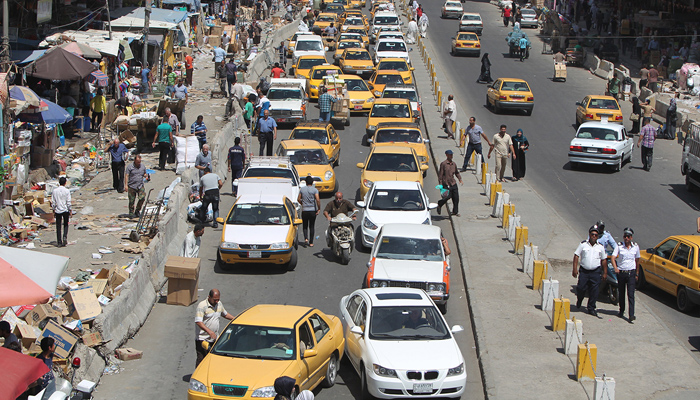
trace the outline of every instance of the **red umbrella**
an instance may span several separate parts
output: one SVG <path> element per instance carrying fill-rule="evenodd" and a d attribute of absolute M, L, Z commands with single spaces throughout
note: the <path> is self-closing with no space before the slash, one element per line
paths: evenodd
<path fill-rule="evenodd" d="M 15 351 L 4 348 L 0 348 L 0 371 L 3 371 L 3 379 L 5 383 L 0 386 L 0 398 L 5 399 L 14 399 L 18 397 L 27 390 L 28 386 L 44 375 L 49 370 L 45 363 L 41 360 Z"/>
<path fill-rule="evenodd" d="M 61 256 L 5 246 L 0 246 L 0 296 L 0 307 L 5 307 L 44 303 L 54 296 L 57 284 L 68 265 L 69 258 Z"/>

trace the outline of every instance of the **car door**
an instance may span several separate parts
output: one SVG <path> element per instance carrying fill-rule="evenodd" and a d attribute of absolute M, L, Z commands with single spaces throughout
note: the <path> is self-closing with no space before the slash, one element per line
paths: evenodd
<path fill-rule="evenodd" d="M 671 238 L 669 238 L 654 249 L 656 254 L 651 256 L 650 261 L 651 271 L 645 271 L 647 280 L 659 288 L 672 294 L 675 294 L 675 285 L 671 284 L 667 279 L 667 269 L 670 265 L 673 253 L 678 244 L 678 240 Z"/>
<path fill-rule="evenodd" d="M 305 374 L 302 378 L 301 390 L 311 390 L 317 384 L 322 365 L 325 361 L 324 357 L 322 356 L 307 319 L 305 317 L 297 326 L 298 350 L 301 369 Z M 318 354 L 314 357 L 304 358 L 304 350 L 316 350 Z"/>
<path fill-rule="evenodd" d="M 498 79 L 487 89 L 487 103 L 490 105 L 494 104 L 495 106 L 495 101 L 498 95 L 498 89 L 499 89 L 501 85 L 501 81 L 502 80 Z"/>
<path fill-rule="evenodd" d="M 313 313 L 309 318 L 309 323 L 311 327 L 311 332 L 316 342 L 317 350 L 317 358 L 321 360 L 320 368 L 316 376 L 318 382 L 324 379 L 327 369 L 329 360 L 331 355 L 336 349 L 335 345 L 336 341 L 328 322 L 322 316 L 317 313 Z"/>
<path fill-rule="evenodd" d="M 693 273 L 696 264 L 695 259 L 697 252 L 691 244 L 681 241 L 676 248 L 670 261 L 665 269 L 666 275 L 666 279 L 674 290 L 674 295 L 677 291 L 678 286 L 683 286 L 697 288 L 697 275 Z"/>
<path fill-rule="evenodd" d="M 363 298 L 358 292 L 349 297 L 343 309 L 341 310 L 345 324 L 346 353 L 348 358 L 359 372 L 359 361 L 361 358 L 361 351 L 360 342 L 361 336 L 350 331 L 356 324 L 356 318 L 358 311 L 365 302 Z"/>
<path fill-rule="evenodd" d="M 628 136 L 626 129 L 623 127 L 621 131 L 622 138 L 623 142 L 623 151 L 626 156 L 627 154 L 630 159 L 631 159 L 631 155 L 633 150 L 634 140 L 632 137 Z"/>
<path fill-rule="evenodd" d="M 339 156 L 340 150 L 340 140 L 339 136 L 331 124 L 327 127 L 329 138 L 329 142 L 331 146 L 331 157 L 333 160 L 337 160 Z"/>
<path fill-rule="evenodd" d="M 587 95 L 577 106 L 576 113 L 576 121 L 579 122 L 584 122 L 585 112 L 585 110 L 588 104 L 589 98 Z"/>

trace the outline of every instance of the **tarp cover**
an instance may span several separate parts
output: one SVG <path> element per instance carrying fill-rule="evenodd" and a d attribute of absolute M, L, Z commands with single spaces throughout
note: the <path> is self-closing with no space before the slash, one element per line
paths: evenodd
<path fill-rule="evenodd" d="M 55 295 L 57 285 L 69 262 L 69 257 L 61 256 L 29 250 L 0 246 L 0 276 L 4 277 L 0 281 L 0 307 L 19 306 L 46 302 L 51 297 Z"/>
<path fill-rule="evenodd" d="M 98 68 L 90 62 L 60 47 L 56 47 L 47 51 L 45 54 L 34 62 L 28 65 L 25 69 L 28 75 L 38 78 L 56 80 L 75 80 L 84 78 Z"/>

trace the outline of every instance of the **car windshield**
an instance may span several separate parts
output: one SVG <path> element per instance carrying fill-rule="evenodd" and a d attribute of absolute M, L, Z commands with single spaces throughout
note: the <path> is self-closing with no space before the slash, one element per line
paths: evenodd
<path fill-rule="evenodd" d="M 347 33 L 354 33 L 360 35 L 360 36 L 365 35 L 365 33 L 364 29 L 360 28 L 349 28 L 348 30 L 347 28 Z"/>
<path fill-rule="evenodd" d="M 376 16 L 374 19 L 374 24 L 377 25 L 398 25 L 399 21 L 397 16 Z"/>
<path fill-rule="evenodd" d="M 315 40 L 301 40 L 297 41 L 295 49 L 298 51 L 324 51 L 323 45 L 322 45 L 321 41 Z"/>
<path fill-rule="evenodd" d="M 369 327 L 369 338 L 375 340 L 441 340 L 450 339 L 451 336 L 439 312 L 433 305 L 429 306 L 419 306 L 409 307 L 403 306 L 381 307 L 373 307 L 371 311 Z"/>
<path fill-rule="evenodd" d="M 344 25 L 362 25 L 364 24 L 362 19 L 358 18 L 349 18 L 345 20 Z"/>
<path fill-rule="evenodd" d="M 366 51 L 346 51 L 345 55 L 345 59 L 348 60 L 371 60 L 371 58 L 368 52 Z"/>
<path fill-rule="evenodd" d="M 289 156 L 292 163 L 296 165 L 322 165 L 329 164 L 329 161 L 325 153 L 322 149 L 295 149 L 293 150 L 287 150 L 287 156 Z"/>
<path fill-rule="evenodd" d="M 607 140 L 614 141 L 618 140 L 618 132 L 614 130 L 610 129 L 603 128 L 585 127 L 581 127 L 577 133 L 576 137 L 582 139 L 586 139 Z"/>
<path fill-rule="evenodd" d="M 340 74 L 340 70 L 333 68 L 327 69 L 323 68 L 325 69 L 318 69 L 314 71 L 312 75 L 312 79 L 323 79 L 323 77 L 332 75 L 336 75 Z"/>
<path fill-rule="evenodd" d="M 374 82 L 376 84 L 383 84 L 387 85 L 396 84 L 401 84 L 404 82 L 399 74 L 378 74 Z"/>
<path fill-rule="evenodd" d="M 269 100 L 288 101 L 301 100 L 303 97 L 301 91 L 298 89 L 289 89 L 271 88 L 268 92 L 267 96 Z"/>
<path fill-rule="evenodd" d="M 537 18 L 537 16 L 536 11 L 529 9 L 521 9 L 521 13 L 523 17 L 533 18 Z"/>
<path fill-rule="evenodd" d="M 461 18 L 462 21 L 481 21 L 481 17 L 478 15 L 463 15 Z"/>
<path fill-rule="evenodd" d="M 387 51 L 402 52 L 406 52 L 406 48 L 403 42 L 397 41 L 390 42 L 386 41 L 388 42 L 380 42 L 377 47 L 376 51 Z"/>
<path fill-rule="evenodd" d="M 446 2 L 445 5 L 445 7 L 452 8 L 462 8 L 462 7 L 461 3 L 455 2 Z"/>
<path fill-rule="evenodd" d="M 374 140 L 375 143 L 399 142 L 418 143 L 422 143 L 422 138 L 420 132 L 416 130 L 408 129 L 381 129 L 376 132 Z"/>
<path fill-rule="evenodd" d="M 286 225 L 290 224 L 288 215 L 284 205 L 278 204 L 236 204 L 233 208 L 226 223 L 233 225 Z"/>
<path fill-rule="evenodd" d="M 371 171 L 398 172 L 417 172 L 418 170 L 415 159 L 412 154 L 380 153 L 374 153 L 371 157 L 366 167 L 366 170 Z"/>
<path fill-rule="evenodd" d="M 346 86 L 348 91 L 367 91 L 369 90 L 364 80 L 360 79 L 348 79 L 344 82 L 346 82 Z"/>
<path fill-rule="evenodd" d="M 291 180 L 293 186 L 297 186 L 297 183 L 294 178 L 294 175 L 291 170 L 283 168 L 264 168 L 260 167 L 258 168 L 250 168 L 245 171 L 244 177 L 249 178 L 265 177 L 266 178 L 286 178 Z"/>
<path fill-rule="evenodd" d="M 335 15 L 320 15 L 317 20 L 317 22 L 334 22 L 336 19 Z"/>
<path fill-rule="evenodd" d="M 504 81 L 501 90 L 508 91 L 519 91 L 528 92 L 531 90 L 526 82 L 522 82 Z"/>
<path fill-rule="evenodd" d="M 394 98 L 407 99 L 412 102 L 418 102 L 418 100 L 416 92 L 412 90 L 397 90 L 392 89 L 388 90 L 384 90 L 382 97 L 385 98 Z"/>
<path fill-rule="evenodd" d="M 591 99 L 588 106 L 590 108 L 601 109 L 616 110 L 620 109 L 616 101 L 612 99 Z"/>
<path fill-rule="evenodd" d="M 372 108 L 369 117 L 386 118 L 408 118 L 411 116 L 410 111 L 410 106 L 407 104 L 375 104 Z"/>
<path fill-rule="evenodd" d="M 369 209 L 373 210 L 392 211 L 422 211 L 426 209 L 420 191 L 416 190 L 400 189 L 389 189 L 387 190 L 379 190 L 375 191 L 369 205 Z"/>
<path fill-rule="evenodd" d="M 305 139 L 312 140 L 316 141 L 321 144 L 329 144 L 328 135 L 325 130 L 319 129 L 296 129 L 292 132 L 291 139 Z"/>
<path fill-rule="evenodd" d="M 344 33 L 346 34 L 342 34 L 339 38 L 339 40 L 349 40 L 362 41 L 361 35 L 354 33 Z"/>
<path fill-rule="evenodd" d="M 304 69 L 304 70 L 313 68 L 315 66 L 324 64 L 327 61 L 324 59 L 317 58 L 314 58 L 310 59 L 301 59 L 298 63 L 297 69 Z"/>
<path fill-rule="evenodd" d="M 384 39 L 399 39 L 403 40 L 404 38 L 402 34 L 398 33 L 383 33 L 379 35 L 377 39 L 379 40 Z"/>
<path fill-rule="evenodd" d="M 381 61 L 377 67 L 378 70 L 395 70 L 400 72 L 404 72 L 408 71 L 408 67 L 405 61 L 401 60 L 403 61 Z"/>
<path fill-rule="evenodd" d="M 240 358 L 260 359 L 271 360 L 290 360 L 295 359 L 296 343 L 294 331 L 290 329 L 282 328 L 254 326 L 246 325 L 230 324 L 221 334 L 219 339 L 213 347 L 211 353 L 216 355 Z"/>
<path fill-rule="evenodd" d="M 407 260 L 443 261 L 443 256 L 441 244 L 439 238 L 431 239 L 424 239 L 404 237 L 392 237 L 382 236 L 376 255 L 377 258 Z"/>
<path fill-rule="evenodd" d="M 476 34 L 470 33 L 462 33 L 458 35 L 458 40 L 472 41 L 476 41 L 478 40 L 478 36 Z"/>
<path fill-rule="evenodd" d="M 345 11 L 345 9 L 343 5 L 337 4 L 331 4 L 326 6 L 326 11 L 330 12 L 341 13 Z"/>
<path fill-rule="evenodd" d="M 361 48 L 362 46 L 360 42 L 356 41 L 343 41 L 345 42 L 340 42 L 338 45 L 338 49 L 353 48 Z"/>

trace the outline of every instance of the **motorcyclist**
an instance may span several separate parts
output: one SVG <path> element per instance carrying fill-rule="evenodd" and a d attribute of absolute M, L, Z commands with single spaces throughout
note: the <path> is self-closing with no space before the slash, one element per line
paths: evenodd
<path fill-rule="evenodd" d="M 331 236 L 331 229 L 336 227 L 338 225 L 330 221 L 333 220 L 331 219 L 342 213 L 348 215 L 351 211 L 355 211 L 356 208 L 350 201 L 343 199 L 343 193 L 339 191 L 335 193 L 335 199 L 329 202 L 325 208 L 323 214 L 327 219 L 330 223 L 329 227 L 326 233 L 329 243 Z M 356 215 L 353 215 L 351 219 L 356 220 Z"/>
<path fill-rule="evenodd" d="M 605 230 L 605 226 L 604 221 L 600 220 L 595 223 L 599 230 L 600 230 L 600 234 L 597 242 L 603 246 L 606 252 L 606 254 L 611 255 L 617 248 L 617 244 L 610 232 Z M 610 250 L 607 249 L 610 247 Z"/>

